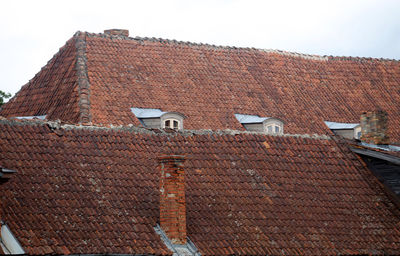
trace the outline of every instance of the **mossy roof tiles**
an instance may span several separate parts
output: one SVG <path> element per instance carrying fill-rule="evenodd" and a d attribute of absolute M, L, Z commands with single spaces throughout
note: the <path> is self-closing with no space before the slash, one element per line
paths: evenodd
<path fill-rule="evenodd" d="M 187 233 L 202 255 L 254 254 L 325 255 L 350 254 L 400 254 L 400 212 L 385 194 L 382 186 L 358 157 L 349 150 L 346 144 L 324 137 L 290 136 L 271 136 L 253 133 L 209 132 L 157 133 L 133 127 L 108 128 L 67 125 L 61 126 L 39 121 L 11 121 L 3 119 L 0 123 L 0 166 L 18 171 L 11 179 L 0 187 L 1 219 L 6 222 L 28 254 L 102 254 L 106 253 L 127 254 L 171 254 L 153 229 L 159 221 L 159 174 L 157 170 L 157 157 L 162 154 L 186 154 L 185 170 L 186 176 Z"/>
<path fill-rule="evenodd" d="M 393 142 L 400 143 L 400 61 L 365 58 L 339 57 L 305 55 L 278 51 L 244 48 L 224 47 L 148 38 L 133 38 L 78 32 L 60 51 L 0 112 L 2 116 L 35 115 L 46 115 L 51 120 L 60 119 L 67 122 L 79 123 L 141 125 L 130 109 L 131 107 L 152 108 L 183 113 L 186 117 L 184 126 L 188 129 L 229 129 L 240 130 L 244 129 L 234 116 L 235 113 L 263 116 L 276 117 L 285 121 L 285 132 L 303 134 L 331 134 L 323 121 L 350 123 L 358 123 L 360 115 L 363 111 L 378 109 L 386 110 L 389 114 L 388 133 Z"/>

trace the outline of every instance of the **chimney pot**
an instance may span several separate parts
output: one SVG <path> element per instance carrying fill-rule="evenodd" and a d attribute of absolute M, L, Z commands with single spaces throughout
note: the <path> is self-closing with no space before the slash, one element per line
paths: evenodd
<path fill-rule="evenodd" d="M 160 181 L 160 226 L 173 244 L 186 244 L 187 240 L 186 227 L 186 212 L 185 189 L 184 171 L 183 164 L 185 160 L 185 157 L 180 155 L 165 155 L 158 158 L 161 176 Z"/>
<path fill-rule="evenodd" d="M 104 30 L 104 32 L 105 34 L 121 36 L 129 37 L 129 30 L 123 29 L 107 29 L 109 30 Z"/>
<path fill-rule="evenodd" d="M 361 115 L 360 124 L 361 122 L 361 129 L 362 135 L 359 139 L 367 143 L 379 145 L 377 144 L 389 144 L 389 139 L 386 133 L 387 129 L 387 122 L 388 116 L 386 112 L 381 110 L 365 112 Z"/>

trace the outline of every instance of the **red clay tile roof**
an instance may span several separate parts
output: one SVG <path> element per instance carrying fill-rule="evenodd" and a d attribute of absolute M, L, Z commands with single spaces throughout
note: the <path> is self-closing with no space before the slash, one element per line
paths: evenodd
<path fill-rule="evenodd" d="M 53 124 L 39 121 L 16 121 L 0 120 L 0 165 L 18 171 L 10 181 L 0 186 L 1 217 L 9 226 L 28 254 L 111 253 L 141 253 L 164 254 L 170 253 L 153 229 L 159 219 L 159 174 L 157 170 L 157 157 L 162 154 L 176 153 L 187 156 L 185 167 L 186 173 L 187 225 L 188 235 L 202 255 L 251 254 L 329 255 L 346 254 L 400 254 L 400 210 L 395 207 L 384 193 L 381 185 L 356 155 L 352 154 L 346 145 L 331 139 L 324 139 L 288 136 L 273 136 L 246 133 L 236 134 L 189 132 L 176 134 L 156 133 L 134 127 L 112 128 L 95 128 L 66 125 L 60 128 Z"/>
<path fill-rule="evenodd" d="M 130 107 L 157 108 L 166 111 L 177 111 L 187 116 L 184 126 L 188 129 L 227 129 L 244 130 L 234 116 L 235 113 L 277 117 L 286 121 L 285 133 L 314 134 L 331 134 L 323 121 L 329 121 L 353 123 L 358 122 L 361 112 L 378 108 L 389 112 L 389 135 L 394 142 L 400 142 L 400 62 L 395 60 L 336 57 L 325 57 L 246 48 L 234 48 L 195 44 L 158 39 L 134 38 L 78 32 L 67 44 L 31 82 L 23 88 L 15 98 L 5 105 L 0 114 L 7 117 L 24 114 L 29 115 L 49 113 L 48 119 L 59 119 L 74 123 L 90 121 L 97 124 L 141 124 L 130 111 Z"/>
<path fill-rule="evenodd" d="M 79 121 L 80 111 L 78 107 L 78 89 L 77 85 L 78 81 L 76 67 L 75 63 L 77 58 L 77 54 L 75 46 L 76 37 L 68 41 L 52 59 L 48 63 L 28 84 L 24 85 L 21 89 L 0 111 L 0 115 L 5 116 L 34 116 L 47 115 L 48 119 L 53 120 L 60 119 L 67 122 L 78 123 Z"/>

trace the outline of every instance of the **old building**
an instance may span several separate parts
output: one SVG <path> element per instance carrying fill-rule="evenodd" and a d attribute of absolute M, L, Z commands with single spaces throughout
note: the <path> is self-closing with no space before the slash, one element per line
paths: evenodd
<path fill-rule="evenodd" d="M 0 195 L 1 247 L 4 253 L 51 254 L 208 255 L 283 255 L 400 254 L 400 210 L 396 193 L 398 188 L 400 106 L 400 62 L 392 60 L 304 55 L 279 51 L 224 47 L 150 38 L 130 38 L 127 30 L 109 30 L 101 34 L 77 32 L 37 75 L 16 94 L 0 111 L 0 156 L 1 176 Z M 381 160 L 386 161 L 383 173 Z"/>

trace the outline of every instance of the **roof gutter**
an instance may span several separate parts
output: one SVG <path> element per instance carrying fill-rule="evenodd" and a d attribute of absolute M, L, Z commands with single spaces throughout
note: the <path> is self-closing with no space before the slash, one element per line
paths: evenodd
<path fill-rule="evenodd" d="M 390 162 L 395 164 L 400 165 L 400 158 L 398 157 L 379 152 L 366 149 L 362 149 L 358 148 L 350 147 L 350 150 L 354 152 L 355 153 L 359 154 L 376 158 Z"/>

